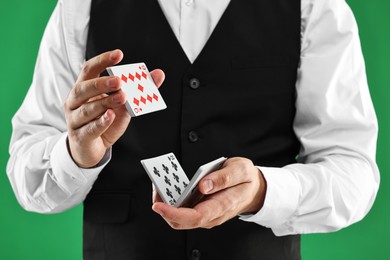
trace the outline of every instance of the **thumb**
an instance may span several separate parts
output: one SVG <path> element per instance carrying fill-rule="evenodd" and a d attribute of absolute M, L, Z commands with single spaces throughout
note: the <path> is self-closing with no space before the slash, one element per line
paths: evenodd
<path fill-rule="evenodd" d="M 150 73 L 153 80 L 157 87 L 160 87 L 165 79 L 165 73 L 160 69 L 156 69 L 150 72 Z"/>

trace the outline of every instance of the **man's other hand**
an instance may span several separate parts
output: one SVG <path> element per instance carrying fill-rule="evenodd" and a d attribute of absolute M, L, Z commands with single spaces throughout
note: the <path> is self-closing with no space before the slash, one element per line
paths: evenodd
<path fill-rule="evenodd" d="M 156 191 L 153 191 L 154 203 L 152 209 L 163 217 L 172 228 L 177 229 L 211 228 L 220 225 L 239 214 L 250 213 L 255 213 L 260 210 L 264 202 L 266 191 L 266 182 L 260 170 L 248 159 L 235 157 L 228 159 L 220 170 L 211 173 L 202 179 L 198 185 L 200 192 L 206 195 L 202 201 L 192 208 L 176 208 L 162 202 Z"/>
<path fill-rule="evenodd" d="M 114 76 L 100 77 L 100 74 L 108 67 L 118 64 L 123 58 L 123 53 L 119 50 L 115 50 L 104 53 L 92 58 L 85 63 L 76 83 L 75 84 L 64 104 L 65 114 L 67 123 L 68 133 L 69 148 L 72 158 L 79 167 L 88 168 L 96 166 L 102 159 L 105 154 L 107 149 L 113 145 L 124 133 L 131 119 L 125 107 L 126 97 L 124 93 L 120 90 L 121 86 L 119 78 Z M 157 87 L 161 86 L 165 76 L 162 70 L 153 70 L 151 75 Z M 112 93 L 110 96 L 106 93 Z"/>

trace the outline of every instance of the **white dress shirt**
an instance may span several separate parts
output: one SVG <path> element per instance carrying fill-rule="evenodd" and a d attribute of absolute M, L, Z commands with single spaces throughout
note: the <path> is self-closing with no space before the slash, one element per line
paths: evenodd
<path fill-rule="evenodd" d="M 257 214 L 241 216 L 242 221 L 250 221 L 271 228 L 276 235 L 335 231 L 362 219 L 372 206 L 379 186 L 379 173 L 375 162 L 377 123 L 368 88 L 357 27 L 351 10 L 343 0 L 302 0 L 301 49 L 301 60 L 298 68 L 296 114 L 293 127 L 301 145 L 298 163 L 279 168 L 259 167 L 267 180 L 267 192 L 263 208 Z M 110 150 L 99 167 L 92 169 L 81 169 L 72 161 L 66 146 L 67 129 L 63 109 L 63 104 L 75 82 L 84 62 L 91 0 L 59 0 L 47 26 L 40 48 L 32 84 L 22 105 L 12 120 L 13 129 L 7 173 L 19 202 L 26 210 L 47 213 L 60 212 L 81 203 L 90 190 L 102 169 L 110 161 Z M 187 56 L 192 63 L 205 44 L 227 6 L 231 0 L 159 0 L 160 6 Z"/>

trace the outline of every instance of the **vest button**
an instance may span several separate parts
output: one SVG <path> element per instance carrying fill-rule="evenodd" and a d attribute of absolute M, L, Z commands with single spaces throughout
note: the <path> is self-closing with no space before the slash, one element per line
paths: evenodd
<path fill-rule="evenodd" d="M 194 78 L 191 78 L 189 82 L 190 88 L 195 89 L 196 89 L 200 87 L 200 81 L 198 79 Z"/>
<path fill-rule="evenodd" d="M 192 249 L 192 253 L 191 255 L 193 260 L 199 260 L 201 257 L 201 253 L 198 249 L 194 249 L 193 251 Z"/>
<path fill-rule="evenodd" d="M 190 131 L 188 135 L 188 137 L 189 141 L 193 143 L 197 142 L 199 138 L 197 133 L 194 131 Z"/>

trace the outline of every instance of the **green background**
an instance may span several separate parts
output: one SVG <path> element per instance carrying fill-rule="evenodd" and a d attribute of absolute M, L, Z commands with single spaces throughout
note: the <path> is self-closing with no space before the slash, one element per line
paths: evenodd
<path fill-rule="evenodd" d="M 0 97 L 0 144 L 0 260 L 25 259 L 33 260 L 52 259 L 81 259 L 82 244 L 81 233 L 82 223 L 81 219 L 82 207 L 77 207 L 64 213 L 53 215 L 43 215 L 26 212 L 19 206 L 11 189 L 5 170 L 8 157 L 8 146 L 11 133 L 11 118 L 20 105 L 31 81 L 35 61 L 43 31 L 51 12 L 56 4 L 56 0 L 18 0 L 10 1 L 0 0 L 0 80 L 1 92 Z M 390 101 L 390 90 L 388 86 L 390 79 L 390 0 L 372 0 L 368 1 L 348 0 L 350 5 L 358 21 L 364 54 L 366 61 L 370 89 L 379 120 L 380 129 L 378 145 L 377 161 L 381 172 L 381 186 L 374 207 L 364 220 L 336 233 L 308 235 L 303 236 L 302 254 L 304 259 L 326 260 L 365 259 L 390 259 L 390 181 L 388 173 L 390 169 Z"/>

